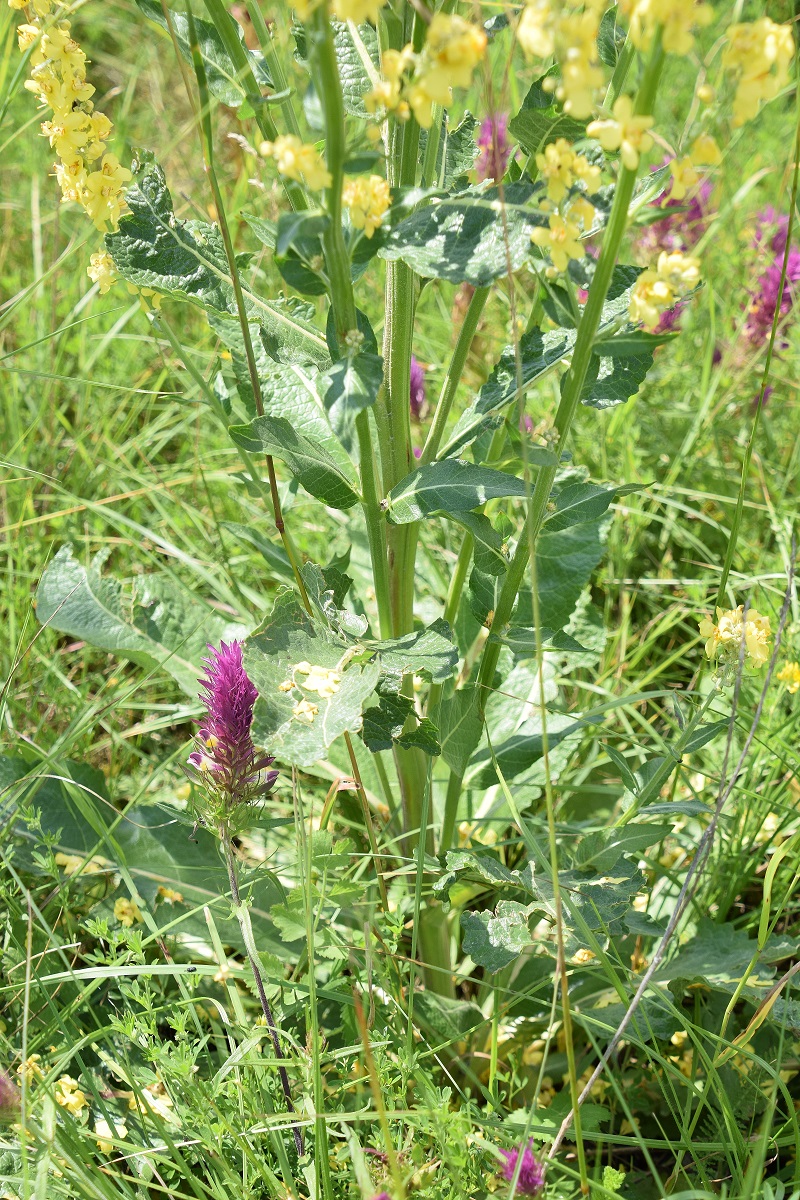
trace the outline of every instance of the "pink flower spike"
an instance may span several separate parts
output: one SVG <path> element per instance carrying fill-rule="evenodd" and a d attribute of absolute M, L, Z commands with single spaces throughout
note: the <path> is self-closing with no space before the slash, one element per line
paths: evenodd
<path fill-rule="evenodd" d="M 502 1169 L 503 1178 L 510 1182 L 514 1179 L 520 1157 L 521 1161 L 515 1190 L 515 1194 L 533 1196 L 538 1194 L 544 1186 L 544 1168 L 535 1156 L 533 1150 L 534 1140 L 530 1139 L 527 1144 L 523 1144 L 510 1150 L 500 1150 L 506 1161 Z"/>
<path fill-rule="evenodd" d="M 505 174 L 512 151 L 507 138 L 508 115 L 501 113 L 488 115 L 481 124 L 476 143 L 481 151 L 476 162 L 476 171 L 478 182 L 489 179 L 496 182 L 502 179 Z"/>

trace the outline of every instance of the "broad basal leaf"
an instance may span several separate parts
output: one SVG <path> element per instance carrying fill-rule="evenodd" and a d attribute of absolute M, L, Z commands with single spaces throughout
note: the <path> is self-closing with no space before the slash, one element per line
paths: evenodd
<path fill-rule="evenodd" d="M 497 278 L 522 267 L 531 250 L 530 233 L 537 220 L 529 203 L 535 189 L 529 182 L 518 182 L 505 187 L 502 198 L 498 188 L 471 188 L 444 198 L 436 198 L 394 227 L 380 253 L 381 257 L 392 260 L 401 259 L 422 277 L 443 279 L 455 283 L 468 282 L 475 286 L 485 286 Z"/>
<path fill-rule="evenodd" d="M 86 568 L 74 558 L 70 545 L 61 548 L 46 569 L 37 590 L 36 613 L 41 623 L 138 663 L 150 671 L 158 665 L 173 677 L 187 694 L 196 697 L 198 676 L 202 674 L 201 659 L 206 653 L 206 643 L 243 638 L 248 632 L 246 627 L 225 620 L 214 613 L 190 592 L 179 590 L 171 580 L 156 576 L 146 576 L 137 580 L 132 590 L 126 594 L 117 580 L 101 574 L 101 558 Z"/>
<path fill-rule="evenodd" d="M 246 98 L 246 92 L 239 80 L 237 71 L 214 24 L 195 15 L 194 21 L 199 49 L 205 68 L 209 90 L 217 99 L 230 108 L 239 107 Z M 192 61 L 190 38 L 187 19 L 184 12 L 179 9 L 170 9 L 168 23 L 162 4 L 157 0 L 134 0 L 141 12 L 171 35 L 173 33 L 182 57 L 191 67 Z M 227 17 L 233 34 L 238 40 L 254 74 L 257 84 L 263 88 L 272 88 L 272 82 L 263 57 L 258 51 L 246 49 L 242 27 L 231 17 Z"/>
<path fill-rule="evenodd" d="M 528 493 L 529 487 L 525 480 L 509 474 L 456 459 L 448 459 L 418 468 L 393 488 L 388 497 L 387 517 L 394 525 L 417 521 L 434 512 L 440 511 L 448 513 L 473 510 L 490 499 L 509 496 L 522 497 Z M 530 460 L 536 466 L 556 464 L 556 457 L 544 448 L 533 447 Z"/>
<path fill-rule="evenodd" d="M 247 426 L 232 426 L 229 431 L 234 443 L 253 453 L 261 451 L 281 459 L 306 490 L 325 504 L 341 510 L 349 509 L 358 502 L 357 482 L 354 469 L 346 470 L 325 445 L 312 436 L 308 436 L 296 429 L 291 420 L 284 417 L 266 415 L 257 418 Z"/>

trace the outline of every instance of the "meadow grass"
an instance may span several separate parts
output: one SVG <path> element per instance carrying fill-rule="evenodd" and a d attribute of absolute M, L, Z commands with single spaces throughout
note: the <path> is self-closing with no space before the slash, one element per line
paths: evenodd
<path fill-rule="evenodd" d="M 8 1197 L 191 1197 L 422 1194 L 435 1198 L 510 1194 L 493 1147 L 527 1136 L 552 1137 L 569 1107 L 563 1022 L 548 956 L 483 977 L 458 958 L 459 1011 L 440 1006 L 420 992 L 407 928 L 427 896 L 420 869 L 397 853 L 397 828 L 384 826 L 384 848 L 395 856 L 387 914 L 360 900 L 372 865 L 356 800 L 345 793 L 331 820 L 333 843 L 308 828 L 344 758 L 280 783 L 269 812 L 240 845 L 261 952 L 309 1151 L 298 1169 L 292 1158 L 290 1127 L 224 883 L 195 857 L 185 860 L 204 896 L 188 906 L 150 899 L 141 923 L 128 929 L 113 919 L 114 900 L 167 881 L 189 842 L 189 825 L 163 835 L 164 857 L 135 854 L 137 831 L 159 842 L 163 805 L 186 796 L 182 764 L 198 710 L 168 679 L 37 625 L 32 595 L 47 563 L 66 541 L 83 563 L 102 552 L 110 572 L 133 581 L 163 571 L 222 615 L 261 620 L 282 581 L 247 537 L 273 535 L 260 498 L 231 483 L 243 464 L 198 401 L 217 349 L 192 312 L 165 303 L 163 326 L 152 326 L 135 297 L 90 293 L 86 223 L 57 203 L 49 156 L 21 86 L 11 13 L 2 10 L 0 151 L 3 167 L 0 335 L 2 382 L 2 662 L 3 978 L 0 984 L 0 1063 L 10 1070 L 40 1054 L 23 1090 L 21 1123 L 0 1134 L 0 1181 Z M 591 671 L 580 661 L 563 677 L 570 710 L 606 707 L 555 769 L 559 837 L 606 828 L 621 794 L 619 772 L 604 746 L 624 751 L 632 768 L 668 749 L 683 721 L 677 691 L 705 687 L 697 618 L 713 605 L 732 522 L 764 359 L 741 338 L 750 272 L 749 218 L 768 202 L 785 212 L 790 189 L 791 98 L 782 98 L 729 147 L 703 249 L 706 285 L 683 316 L 684 334 L 662 350 L 640 394 L 612 412 L 580 415 L 571 449 L 594 479 L 643 485 L 618 503 L 590 593 L 607 629 Z M 678 940 L 699 932 L 706 981 L 659 988 L 659 1004 L 646 1002 L 585 1107 L 581 1134 L 594 1195 L 776 1198 L 800 1188 L 799 1007 L 789 978 L 765 1022 L 749 1024 L 771 981 L 754 939 L 763 921 L 779 978 L 797 956 L 798 701 L 773 682 L 749 753 L 724 811 Z M 184 215 L 208 213 L 198 146 L 166 43 L 143 37 L 132 4 L 85 5 L 77 16 L 100 93 L 112 97 L 118 136 L 130 145 L 157 145 Z M 795 552 L 800 440 L 796 337 L 791 328 L 773 368 L 748 478 L 728 594 L 778 614 Z M 730 737 L 689 755 L 664 797 L 689 803 L 689 814 L 642 854 L 655 919 L 669 916 L 705 825 L 690 802 L 714 803 L 745 743 L 761 681 L 744 678 Z M 647 962 L 646 917 L 627 961 L 596 940 L 590 967 L 572 973 L 577 1073 L 588 1075 L 611 1036 Z M 321 562 L 353 540 L 346 522 L 285 491 L 287 522 L 306 556 Z M 424 298 L 416 350 L 434 393 L 453 341 L 453 290 L 442 286 Z M 509 832 L 511 796 L 500 787 L 467 795 L 476 842 L 502 847 L 511 866 L 523 848 Z M 465 375 L 465 393 L 483 380 L 507 337 L 508 299 L 500 293 L 487 308 Z M 417 570 L 432 597 L 444 600 L 459 541 L 426 533 Z M 96 836 L 80 848 L 119 866 L 68 876 L 53 857 L 79 818 Z M 253 202 L 247 167 L 222 118 L 231 213 Z M 579 1194 L 576 1143 L 567 1139 L 547 1181 L 554 1195 Z M 279 880 L 298 902 L 270 924 L 260 898 Z M 68 1119 L 55 1086 L 65 1074 L 79 1081 L 88 1104 Z M 373 811 L 384 817 L 391 789 L 362 755 Z M 781 661 L 799 656 L 800 616 L 793 593 Z M 547 384 L 534 399 L 534 420 L 553 406 Z M 688 83 L 676 74 L 671 91 L 677 118 Z M 365 571 L 364 547 L 353 543 L 353 569 Z M 525 825 L 540 834 L 544 818 L 534 810 Z M 443 779 L 435 778 L 432 801 L 444 804 Z M 338 922 L 343 907 L 360 917 L 347 928 Z M 117 1130 L 98 1143 L 99 1117 Z"/>

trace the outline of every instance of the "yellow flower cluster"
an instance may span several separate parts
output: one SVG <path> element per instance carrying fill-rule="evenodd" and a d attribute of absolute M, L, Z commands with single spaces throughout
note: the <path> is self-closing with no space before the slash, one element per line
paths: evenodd
<path fill-rule="evenodd" d="M 357 229 L 362 229 L 369 240 L 382 223 L 383 215 L 391 204 L 390 188 L 386 180 L 376 175 L 354 179 L 345 184 L 342 194 L 343 202 L 348 209 L 352 226 Z"/>
<path fill-rule="evenodd" d="M 274 142 L 264 141 L 259 145 L 259 153 L 266 158 L 273 158 L 280 174 L 285 177 L 300 182 L 304 181 L 312 191 L 318 191 L 331 186 L 332 177 L 318 151 L 313 145 L 304 143 L 295 135 L 281 135 L 276 138 Z"/>
<path fill-rule="evenodd" d="M 561 206 L 561 211 L 551 213 L 547 226 L 537 226 L 531 233 L 532 242 L 548 252 L 553 264 L 546 274 L 551 275 L 566 271 L 570 260 L 582 259 L 586 254 L 581 239 L 580 222 L 587 231 L 594 221 L 595 211 L 585 193 L 593 194 L 600 187 L 601 169 L 591 164 L 586 157 L 575 152 L 571 144 L 562 137 L 546 146 L 544 151 L 536 156 L 537 169 L 547 188 L 547 200 L 541 206 L 546 209 L 553 204 Z M 577 194 L 570 192 L 580 182 L 584 189 Z"/>
<path fill-rule="evenodd" d="M 484 30 L 459 16 L 439 12 L 434 15 L 429 24 L 425 43 L 420 54 L 416 56 L 410 43 L 400 51 L 388 50 L 383 52 L 381 63 L 382 78 L 365 97 L 365 105 L 371 113 L 382 109 L 395 112 L 402 120 L 406 117 L 411 109 L 421 127 L 429 128 L 432 122 L 432 105 L 451 105 L 453 87 L 468 87 L 474 70 L 485 54 L 487 39 Z"/>
<path fill-rule="evenodd" d="M 672 159 L 669 165 L 672 178 L 669 197 L 677 201 L 683 200 L 687 194 L 701 182 L 702 175 L 698 168 L 720 165 L 722 158 L 722 154 L 714 138 L 710 134 L 705 133 L 699 135 L 693 142 L 687 155 Z"/>
<path fill-rule="evenodd" d="M 545 147 L 544 152 L 536 155 L 536 162 L 539 174 L 547 185 L 547 195 L 554 203 L 559 204 L 576 181 L 581 180 L 585 184 L 587 192 L 591 194 L 596 192 L 600 186 L 601 174 L 600 168 L 591 164 L 584 156 L 575 152 L 571 144 L 563 137 Z"/>
<path fill-rule="evenodd" d="M 30 52 L 31 77 L 24 86 L 36 96 L 42 108 L 52 110 L 52 118 L 42 123 L 42 131 L 59 158 L 55 171 L 65 201 L 74 201 L 82 206 L 100 231 L 116 228 L 124 202 L 123 186 L 131 179 L 131 173 L 120 164 L 116 155 L 104 152 L 113 124 L 105 114 L 95 109 L 91 98 L 96 89 L 86 81 L 86 55 L 71 36 L 69 21 L 54 21 L 48 24 L 41 23 L 52 13 L 51 0 L 36 0 L 34 21 L 18 26 L 18 41 L 21 52 Z"/>
<path fill-rule="evenodd" d="M 539 247 L 547 250 L 556 273 L 566 272 L 570 260 L 577 260 L 585 257 L 585 250 L 580 240 L 580 230 L 578 225 L 557 213 L 553 213 L 549 218 L 548 227 L 538 226 L 531 232 L 531 240 Z"/>
<path fill-rule="evenodd" d="M 736 609 L 724 610 L 718 607 L 716 611 L 716 624 L 709 618 L 703 618 L 699 623 L 699 630 L 702 637 L 706 639 L 705 651 L 708 658 L 713 659 L 720 658 L 730 666 L 738 663 L 743 644 L 745 661 L 757 669 L 766 663 L 770 651 L 769 640 L 771 636 L 770 620 L 753 608 L 749 608 L 745 617 L 744 606 L 740 604 Z"/>
<path fill-rule="evenodd" d="M 88 1103 L 85 1095 L 75 1080 L 67 1075 L 63 1075 L 57 1082 L 55 1088 L 55 1099 L 60 1106 L 66 1108 L 73 1116 L 77 1116 Z"/>
<path fill-rule="evenodd" d="M 110 1155 L 114 1148 L 111 1138 L 124 1139 L 127 1135 L 127 1128 L 123 1123 L 118 1121 L 115 1126 L 110 1125 L 106 1119 L 102 1117 L 95 1118 L 94 1130 L 97 1140 L 97 1145 L 103 1155 Z"/>
<path fill-rule="evenodd" d="M 114 907 L 114 916 L 124 927 L 131 927 L 134 923 L 142 922 L 142 915 L 137 905 L 133 900 L 126 898 L 120 898 L 116 900 Z"/>
<path fill-rule="evenodd" d="M 740 126 L 757 116 L 761 102 L 773 99 L 787 83 L 789 70 L 794 54 L 794 43 L 790 26 L 777 24 L 766 16 L 753 22 L 732 24 L 727 31 L 728 41 L 722 56 L 723 66 L 736 75 L 736 91 L 733 103 L 734 126 Z"/>
<path fill-rule="evenodd" d="M 590 123 L 587 127 L 588 136 L 597 138 L 604 149 L 611 152 L 619 150 L 623 165 L 630 170 L 638 170 L 640 155 L 650 150 L 654 142 L 648 130 L 653 126 L 653 117 L 646 115 L 633 115 L 633 102 L 629 96 L 623 95 L 618 98 L 613 107 L 612 117 L 598 119 Z"/>
<path fill-rule="evenodd" d="M 786 684 L 787 691 L 791 694 L 796 694 L 800 688 L 800 664 L 796 661 L 786 663 L 777 674 L 777 679 Z"/>
<path fill-rule="evenodd" d="M 620 0 L 620 10 L 628 18 L 631 41 L 639 49 L 645 50 L 649 48 L 657 28 L 661 26 L 663 48 L 669 53 L 685 55 L 690 53 L 694 45 L 694 28 L 707 26 L 713 20 L 713 7 L 707 3 L 698 3 L 694 0 L 670 0 L 666 4 L 661 0 Z"/>
<path fill-rule="evenodd" d="M 700 260 L 681 251 L 665 252 L 660 254 L 655 268 L 648 268 L 638 277 L 631 294 L 629 305 L 629 314 L 631 321 L 642 324 L 648 329 L 654 329 L 658 324 L 662 313 L 673 307 L 679 299 L 697 286 L 700 278 Z"/>
<path fill-rule="evenodd" d="M 603 74 L 597 51 L 597 37 L 604 4 L 595 0 L 582 5 L 571 0 L 557 5 L 549 0 L 528 0 L 517 25 L 517 38 L 524 51 L 532 57 L 546 59 L 555 56 L 560 66 L 560 83 L 550 78 L 545 85 L 551 84 L 565 111 L 580 119 L 588 118 L 593 110 L 597 89 L 603 85 Z"/>

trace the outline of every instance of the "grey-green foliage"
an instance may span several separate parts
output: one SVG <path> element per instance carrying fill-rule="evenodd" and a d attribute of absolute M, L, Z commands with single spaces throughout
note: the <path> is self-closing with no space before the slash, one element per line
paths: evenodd
<path fill-rule="evenodd" d="M 370 117 L 364 102 L 364 96 L 373 89 L 373 81 L 364 61 L 366 57 L 372 66 L 372 75 L 378 78 L 380 71 L 380 55 L 376 30 L 369 24 L 358 25 L 355 39 L 349 25 L 332 19 L 331 23 L 334 34 L 334 43 L 345 111 L 348 115 L 362 119 Z M 296 23 L 293 28 L 297 50 L 297 59 L 311 72 L 307 42 L 308 34 L 302 25 Z"/>
<path fill-rule="evenodd" d="M 196 696 L 198 676 L 202 673 L 201 662 L 207 643 L 243 638 L 249 632 L 246 626 L 221 618 L 193 594 L 163 576 L 151 575 L 138 578 L 127 593 L 117 580 L 101 573 L 102 556 L 85 566 L 75 558 L 71 546 L 66 545 L 59 550 L 41 578 L 36 597 L 37 618 L 43 624 L 133 661 L 150 671 L 160 667 L 173 677 L 187 694 Z"/>
<path fill-rule="evenodd" d="M 446 197 L 433 197 L 430 202 L 394 227 L 379 254 L 389 260 L 401 259 L 422 277 L 443 279 L 455 283 L 467 282 L 475 286 L 485 286 L 495 279 L 521 267 L 530 253 L 530 232 L 539 219 L 529 203 L 536 187 L 528 181 L 519 181 L 504 188 L 502 194 L 498 188 L 470 188 Z"/>
<path fill-rule="evenodd" d="M 571 142 L 581 138 L 585 133 L 585 122 L 579 121 L 560 110 L 555 100 L 553 91 L 545 90 L 543 83 L 549 76 L 554 83 L 559 69 L 555 67 L 534 82 L 525 97 L 521 109 L 509 122 L 509 132 L 516 138 L 527 153 L 533 155 L 541 152 L 550 143 L 562 137 Z"/>
<path fill-rule="evenodd" d="M 454 187 L 458 180 L 463 180 L 474 165 L 478 152 L 475 135 L 478 123 L 472 113 L 466 112 L 458 125 L 451 127 L 445 115 L 443 119 L 437 151 L 434 177 L 425 181 L 429 185 L 448 189 Z M 422 130 L 420 135 L 419 158 L 424 159 L 429 131 Z"/>
<path fill-rule="evenodd" d="M 195 16 L 194 22 L 198 45 L 205 68 L 209 90 L 222 103 L 230 108 L 237 108 L 246 100 L 246 92 L 240 81 L 239 74 L 214 23 Z M 169 21 L 160 0 L 134 0 L 143 14 L 174 37 L 181 55 L 190 66 L 192 59 L 187 17 L 180 9 L 169 9 Z M 271 88 L 272 82 L 262 54 L 246 47 L 242 28 L 232 17 L 228 17 L 231 33 L 239 42 L 259 87 Z"/>
<path fill-rule="evenodd" d="M 456 513 L 469 511 L 493 498 L 526 496 L 529 486 L 525 480 L 510 474 L 456 459 L 448 459 L 418 468 L 393 488 L 388 497 L 387 516 L 392 523 L 401 524 L 417 521 L 434 512 Z M 553 465 L 556 460 L 553 454 L 539 447 L 532 447 L 530 461 L 535 465 Z"/>
<path fill-rule="evenodd" d="M 358 483 L 352 464 L 345 465 L 330 445 L 318 439 L 313 433 L 309 436 L 296 427 L 289 417 L 266 415 L 257 418 L 248 426 L 232 426 L 229 433 L 236 444 L 253 453 L 264 452 L 284 461 L 292 474 L 307 491 L 325 504 L 346 511 L 358 502 Z"/>

